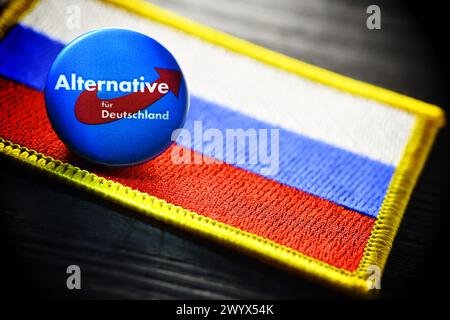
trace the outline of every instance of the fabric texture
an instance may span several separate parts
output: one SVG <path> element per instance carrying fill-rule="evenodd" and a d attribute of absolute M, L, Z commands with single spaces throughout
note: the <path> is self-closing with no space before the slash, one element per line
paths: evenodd
<path fill-rule="evenodd" d="M 277 265 L 358 293 L 370 293 L 370 271 L 374 266 L 383 270 L 410 195 L 439 128 L 445 123 L 442 111 L 437 107 L 318 68 L 224 34 L 138 0 L 120 1 L 72 0 L 85 14 L 82 27 L 73 29 L 64 27 L 66 2 L 50 0 L 32 1 L 19 0 L 0 19 L 0 27 L 10 29 L 0 40 L 0 153 L 64 181 L 149 216 L 224 244 Z M 109 27 L 127 28 L 155 37 L 174 54 L 185 73 L 191 95 L 191 108 L 185 128 L 194 135 L 196 121 L 201 121 L 204 130 L 213 129 L 222 134 L 228 129 L 279 130 L 279 162 L 277 171 L 263 171 L 266 163 L 235 163 L 228 158 L 228 151 L 221 154 L 211 149 L 210 142 L 181 139 L 158 158 L 139 166 L 124 168 L 106 168 L 87 163 L 69 151 L 54 133 L 46 115 L 42 90 L 47 71 L 54 58 L 64 45 L 85 31 Z M 194 159 L 203 159 L 202 163 L 176 164 L 172 157 L 174 152 L 187 154 Z M 231 156 L 247 158 L 253 155 L 250 149 L 237 151 Z"/>
<path fill-rule="evenodd" d="M 385 195 L 395 167 L 368 158 L 334 146 L 253 118 L 197 96 L 191 94 L 190 110 L 184 127 L 190 132 L 191 139 L 184 141 L 178 138 L 179 143 L 198 152 L 254 173 L 263 175 L 278 182 L 326 199 L 372 217 L 376 217 Z M 11 57 L 0 64 L 0 75 L 43 91 L 47 72 L 63 45 L 21 25 L 16 25 L 0 45 L 0 54 Z M 209 129 L 218 130 L 225 139 L 227 129 L 256 130 L 269 130 L 265 135 L 267 142 L 267 150 L 271 149 L 271 129 L 279 130 L 277 138 L 277 150 L 280 156 L 278 164 L 273 168 L 262 161 L 248 161 L 252 154 L 258 160 L 258 151 L 246 149 L 242 151 L 231 145 L 222 154 L 214 154 L 214 148 L 210 148 L 210 141 L 202 139 L 194 140 L 194 121 L 201 121 L 202 133 Z M 237 157 L 244 157 L 246 161 L 238 164 Z M 27 49 L 38 47 L 39 51 Z"/>
<path fill-rule="evenodd" d="M 107 28 L 123 28 L 137 31 L 155 38 L 173 53 L 182 69 L 188 82 L 190 92 L 194 95 L 220 104 L 251 117 L 336 146 L 389 165 L 397 165 L 400 160 L 415 120 L 413 115 L 372 100 L 351 95 L 274 67 L 201 39 L 157 21 L 145 18 L 101 1 L 73 1 L 83 11 L 83 22 L 79 28 L 66 28 L 66 1 L 40 1 L 33 10 L 22 19 L 20 23 L 64 44 L 84 33 L 94 29 Z"/>
<path fill-rule="evenodd" d="M 44 101 L 42 93 L 8 81 L 0 79 L 0 135 L 4 138 L 36 150 L 59 160 L 77 165 L 108 179 L 115 181 L 214 219 L 267 238 L 333 265 L 352 271 L 357 267 L 374 223 L 374 219 L 336 205 L 328 201 L 311 196 L 305 193 L 231 166 L 223 164 L 189 164 L 177 165 L 172 162 L 170 156 L 170 149 L 158 158 L 143 165 L 126 168 L 99 168 L 84 162 L 75 155 L 69 152 L 53 131 L 46 116 Z"/>

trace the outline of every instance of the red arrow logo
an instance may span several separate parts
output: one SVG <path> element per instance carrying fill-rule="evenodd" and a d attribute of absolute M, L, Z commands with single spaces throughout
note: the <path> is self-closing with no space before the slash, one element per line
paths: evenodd
<path fill-rule="evenodd" d="M 106 109 L 102 106 L 106 101 L 109 106 L 107 111 L 122 114 L 125 112 L 128 114 L 132 114 L 148 107 L 166 95 L 168 93 L 162 93 L 157 90 L 151 92 L 147 90 L 143 92 L 140 91 L 132 93 L 116 98 L 104 100 L 97 97 L 97 87 L 95 90 L 91 91 L 86 90 L 81 93 L 76 102 L 75 107 L 75 117 L 81 122 L 87 124 L 101 124 L 119 120 L 120 119 L 108 118 L 102 118 L 102 109 Z M 166 83 L 171 91 L 178 97 L 179 88 L 181 83 L 181 73 L 178 71 L 159 68 L 155 68 L 160 77 L 152 83 Z"/>

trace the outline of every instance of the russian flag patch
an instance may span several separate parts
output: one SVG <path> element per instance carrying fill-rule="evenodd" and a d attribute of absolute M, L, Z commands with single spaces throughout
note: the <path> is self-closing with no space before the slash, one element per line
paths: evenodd
<path fill-rule="evenodd" d="M 0 24 L 9 28 L 0 39 L 0 152 L 65 181 L 146 215 L 236 249 L 282 268 L 358 293 L 370 293 L 373 272 L 382 272 L 410 195 L 439 128 L 444 125 L 444 114 L 438 107 L 313 66 L 220 32 L 141 1 L 72 1 L 83 11 L 83 22 L 79 28 L 66 28 L 66 1 L 39 0 L 31 6 L 29 1 L 20 0 L 6 10 Z M 155 159 L 141 166 L 122 168 L 104 168 L 85 163 L 69 152 L 53 131 L 46 115 L 42 90 L 51 64 L 64 45 L 85 32 L 103 28 L 122 28 L 137 31 L 156 39 L 172 52 L 183 70 L 190 93 L 190 109 L 184 128 L 171 148 Z"/>

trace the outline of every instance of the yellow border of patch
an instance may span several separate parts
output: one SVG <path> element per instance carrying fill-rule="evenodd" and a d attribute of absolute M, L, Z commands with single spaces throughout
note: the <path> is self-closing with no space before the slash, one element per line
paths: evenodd
<path fill-rule="evenodd" d="M 2 13 L 0 17 L 0 38 L 2 38 L 7 31 L 27 12 L 27 10 L 31 9 L 34 0 L 29 1 L 19 0 L 17 1 L 10 1 L 5 8 Z"/>
<path fill-rule="evenodd" d="M 253 58 L 262 62 L 343 91 L 370 99 L 399 108 L 416 115 L 416 124 L 401 160 L 394 174 L 360 264 L 355 272 L 351 272 L 335 267 L 264 238 L 249 233 L 187 210 L 115 182 L 100 177 L 81 169 L 43 155 L 0 138 L 0 153 L 8 157 L 16 159 L 35 169 L 60 179 L 68 183 L 99 195 L 104 198 L 133 209 L 147 216 L 205 237 L 251 255 L 275 265 L 306 275 L 322 282 L 346 289 L 352 293 L 367 294 L 376 294 L 378 290 L 370 290 L 367 281 L 369 275 L 366 270 L 374 264 L 383 270 L 411 193 L 430 150 L 438 130 L 445 122 L 444 112 L 436 106 L 323 69 L 291 58 L 210 28 L 143 1 L 139 0 L 106 0 L 108 2 L 160 23 L 164 24 L 228 49 Z M 16 0 L 7 7 L 0 18 L 0 38 L 32 4 L 33 0 Z"/>

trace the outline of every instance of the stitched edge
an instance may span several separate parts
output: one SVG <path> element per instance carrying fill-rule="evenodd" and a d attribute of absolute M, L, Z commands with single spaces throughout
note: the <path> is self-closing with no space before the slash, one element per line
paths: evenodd
<path fill-rule="evenodd" d="M 202 235 L 225 244 L 253 254 L 260 258 L 311 276 L 319 281 L 326 280 L 347 289 L 355 289 L 360 293 L 368 293 L 365 269 L 372 264 L 376 264 L 383 270 L 410 195 L 429 152 L 439 127 L 444 126 L 445 118 L 443 111 L 436 106 L 329 71 L 291 58 L 217 31 L 150 4 L 137 0 L 130 0 L 125 3 L 114 0 L 105 0 L 134 12 L 232 50 L 285 70 L 350 93 L 376 100 L 421 116 L 428 120 L 417 118 L 416 125 L 403 156 L 390 185 L 374 228 L 365 249 L 363 257 L 357 270 L 353 273 L 334 267 L 268 240 L 172 205 L 143 193 L 142 199 L 152 199 L 160 204 L 159 207 L 176 208 L 175 212 L 181 210 L 200 217 L 197 221 L 203 221 L 206 227 L 179 222 L 164 218 L 172 209 L 162 215 L 157 207 L 147 207 L 136 202 L 136 194 L 142 193 L 67 164 L 11 143 L 0 138 L 0 152 L 30 165 L 35 168 L 40 168 L 74 184 L 85 188 L 121 204 L 135 209 L 144 214 Z M 0 20 L 0 36 L 33 4 L 34 0 L 17 0 L 14 9 L 12 5 L 5 9 Z M 85 176 L 97 177 L 99 182 L 93 186 L 77 180 L 80 172 Z M 105 183 L 109 186 L 116 185 L 125 194 L 111 196 L 111 187 L 106 194 L 102 187 Z M 231 234 L 220 236 L 215 231 L 234 229 Z M 249 242 L 245 239 L 255 239 L 256 243 Z M 257 243 L 265 243 L 261 248 Z M 272 250 L 264 251 L 276 247 L 276 251 Z M 62 173 L 60 168 L 67 168 Z M 71 172 L 77 172 L 69 177 Z M 195 220 L 188 219 L 189 223 Z"/>
<path fill-rule="evenodd" d="M 437 123 L 426 119 L 417 118 L 415 126 L 402 158 L 396 170 L 391 182 L 387 193 L 381 207 L 378 217 L 371 235 L 364 251 L 363 257 L 358 267 L 356 272 L 362 276 L 367 272 L 367 268 L 372 265 L 377 265 L 382 270 L 384 269 L 386 262 L 412 192 L 430 151 L 438 131 L 439 127 Z"/>
<path fill-rule="evenodd" d="M 361 292 L 366 292 L 365 280 L 352 272 L 332 266 L 287 247 L 270 240 L 228 225 L 185 209 L 118 183 L 81 169 L 72 165 L 50 157 L 0 138 L 0 154 L 18 160 L 31 167 L 72 185 L 99 195 L 103 198 L 135 210 L 149 217 L 194 233 L 230 247 L 236 248 L 261 260 L 283 267 L 312 276 L 318 280 L 327 280 L 348 289 L 356 289 Z"/>

